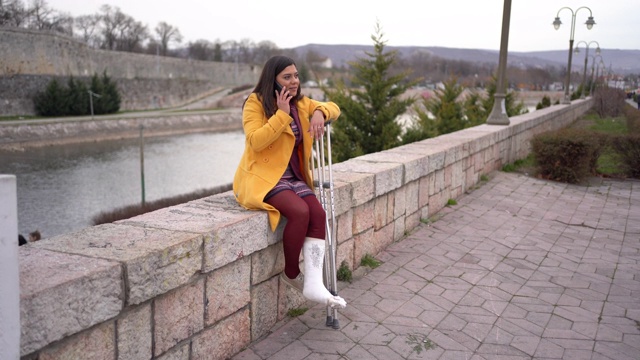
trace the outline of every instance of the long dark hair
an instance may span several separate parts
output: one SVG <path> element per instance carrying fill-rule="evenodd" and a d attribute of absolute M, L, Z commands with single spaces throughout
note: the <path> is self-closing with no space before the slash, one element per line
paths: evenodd
<path fill-rule="evenodd" d="M 275 96 L 275 86 L 276 76 L 286 68 L 291 65 L 296 65 L 293 59 L 285 56 L 278 55 L 270 58 L 265 64 L 262 70 L 259 80 L 252 93 L 256 93 L 261 101 L 267 117 L 273 116 L 277 110 L 277 106 L 274 100 Z M 301 98 L 301 88 L 299 85 L 297 93 L 292 100 L 294 103 Z"/>

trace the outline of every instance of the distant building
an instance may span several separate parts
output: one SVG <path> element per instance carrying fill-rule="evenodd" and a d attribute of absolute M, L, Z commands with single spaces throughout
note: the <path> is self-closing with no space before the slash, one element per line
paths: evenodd
<path fill-rule="evenodd" d="M 329 69 L 333 67 L 333 63 L 331 59 L 328 57 L 322 60 L 312 62 L 311 65 L 313 67 L 318 67 L 325 68 Z"/>

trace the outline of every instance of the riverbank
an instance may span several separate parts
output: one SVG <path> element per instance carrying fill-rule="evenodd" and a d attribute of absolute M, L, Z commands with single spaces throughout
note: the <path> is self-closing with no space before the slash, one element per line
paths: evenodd
<path fill-rule="evenodd" d="M 23 151 L 27 148 L 127 139 L 140 137 L 140 129 L 142 125 L 144 137 L 155 137 L 204 132 L 222 132 L 242 129 L 241 111 L 242 103 L 251 90 L 230 94 L 221 92 L 211 97 L 178 109 L 128 113 L 91 117 L 75 117 L 5 121 L 0 122 L 0 151 Z M 549 97 L 553 103 L 564 95 L 560 91 L 527 91 L 525 92 L 516 92 L 518 100 L 522 101 L 527 107 L 532 108 L 545 96 Z M 322 90 L 317 88 L 311 88 L 304 91 L 307 96 L 321 100 L 325 99 Z M 407 96 L 417 96 L 427 91 L 432 93 L 434 91 L 413 89 L 407 92 Z M 216 110 L 210 109 L 215 106 Z"/>
<path fill-rule="evenodd" d="M 241 114 L 241 109 L 233 109 L 198 111 L 191 111 L 175 113 L 134 113 L 95 117 L 59 118 L 17 121 L 9 121 L 0 123 L 0 151 L 23 151 L 28 148 L 42 147 L 78 143 L 83 143 L 118 140 L 136 138 L 140 136 L 141 126 L 144 137 L 154 137 L 207 132 L 222 132 L 242 129 Z"/>

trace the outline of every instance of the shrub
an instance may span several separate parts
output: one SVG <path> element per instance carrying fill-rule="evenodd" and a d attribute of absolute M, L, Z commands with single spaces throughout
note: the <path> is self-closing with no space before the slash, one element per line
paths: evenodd
<path fill-rule="evenodd" d="M 640 134 L 636 133 L 637 134 L 618 135 L 612 136 L 609 143 L 611 147 L 617 154 L 622 163 L 622 166 L 626 175 L 635 178 L 640 178 Z"/>
<path fill-rule="evenodd" d="M 60 84 L 60 82 L 55 78 L 50 81 L 44 91 L 38 93 L 34 98 L 34 103 L 37 114 L 43 116 L 67 116 L 86 115 L 90 114 L 90 102 L 88 90 L 100 96 L 92 98 L 94 114 L 105 114 L 119 112 L 121 99 L 116 86 L 114 82 L 109 78 L 105 72 L 101 78 L 94 73 L 89 85 L 79 80 L 69 77 L 66 87 Z"/>
<path fill-rule="evenodd" d="M 37 94 L 34 99 L 35 110 L 38 115 L 47 116 L 59 116 L 66 115 L 68 107 L 65 96 L 65 88 L 59 83 L 57 79 L 52 79 L 47 85 L 44 91 Z"/>
<path fill-rule="evenodd" d="M 551 106 L 551 102 L 550 98 L 546 95 L 544 95 L 542 99 L 536 106 L 536 110 L 537 110 Z"/>
<path fill-rule="evenodd" d="M 593 108 L 601 118 L 608 117 L 616 117 L 622 115 L 624 108 L 628 106 L 625 102 L 626 96 L 623 90 L 607 87 L 599 87 L 594 93 L 594 103 Z"/>
<path fill-rule="evenodd" d="M 624 114 L 626 118 L 627 126 L 627 130 L 629 134 L 640 134 L 640 110 L 628 106 L 624 108 Z"/>
<path fill-rule="evenodd" d="M 576 183 L 594 173 L 598 157 L 602 149 L 601 137 L 595 136 L 591 133 L 585 130 L 579 129 L 563 129 L 558 131 L 543 133 L 535 136 L 532 140 L 532 148 L 538 169 L 538 174 L 542 177 L 547 179 L 570 183 Z"/>
<path fill-rule="evenodd" d="M 339 281 L 351 282 L 353 277 L 352 271 L 350 270 L 348 264 L 344 261 L 343 260 L 337 272 L 336 276 Z"/>

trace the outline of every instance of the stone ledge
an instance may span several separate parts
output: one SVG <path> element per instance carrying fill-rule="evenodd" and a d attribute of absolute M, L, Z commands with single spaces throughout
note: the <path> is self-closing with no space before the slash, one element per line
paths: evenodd
<path fill-rule="evenodd" d="M 27 245 L 19 248 L 20 279 L 21 354 L 29 354 L 49 344 L 117 316 L 124 307 L 124 287 L 122 267 L 118 262 L 46 250 Z"/>
<path fill-rule="evenodd" d="M 155 229 L 147 229 L 139 227 L 120 224 L 106 224 L 86 228 L 73 233 L 59 236 L 33 243 L 33 247 L 117 262 L 122 264 L 126 270 L 125 276 L 126 300 L 126 305 L 137 304 L 166 292 L 183 284 L 200 271 L 202 266 L 202 250 L 203 236 L 192 233 Z"/>

